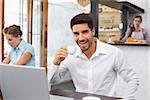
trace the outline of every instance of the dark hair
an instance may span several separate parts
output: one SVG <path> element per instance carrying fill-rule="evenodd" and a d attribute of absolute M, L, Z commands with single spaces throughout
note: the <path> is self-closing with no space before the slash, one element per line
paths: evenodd
<path fill-rule="evenodd" d="M 20 28 L 20 26 L 16 25 L 12 25 L 10 26 L 5 28 L 4 32 L 5 34 L 9 34 L 15 37 L 19 36 L 18 35 L 22 36 L 22 32 Z"/>
<path fill-rule="evenodd" d="M 8 27 L 6 27 L 3 32 L 6 34 L 8 31 Z"/>
<path fill-rule="evenodd" d="M 87 23 L 89 28 L 92 30 L 94 26 L 93 25 L 93 20 L 91 16 L 88 14 L 83 13 L 79 14 L 75 16 L 71 19 L 71 24 L 70 22 L 71 30 L 73 26 L 77 24 L 82 24 Z"/>
<path fill-rule="evenodd" d="M 142 23 L 142 16 L 138 15 L 137 15 L 133 18 L 136 19 L 134 18 L 139 18 L 141 21 Z"/>

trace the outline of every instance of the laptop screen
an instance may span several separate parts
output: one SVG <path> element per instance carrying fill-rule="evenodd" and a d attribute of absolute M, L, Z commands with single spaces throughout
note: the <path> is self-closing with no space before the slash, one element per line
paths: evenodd
<path fill-rule="evenodd" d="M 0 64 L 0 86 L 3 96 L 4 100 L 49 100 L 48 83 L 46 76 L 46 72 L 44 68 L 40 67 L 41 68 L 34 68 L 30 66 L 17 65 Z"/>

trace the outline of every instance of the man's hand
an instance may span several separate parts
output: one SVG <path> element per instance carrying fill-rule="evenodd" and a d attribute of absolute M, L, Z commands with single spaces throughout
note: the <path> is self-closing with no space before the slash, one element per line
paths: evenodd
<path fill-rule="evenodd" d="M 53 62 L 55 65 L 60 65 L 60 64 L 67 56 L 68 55 L 67 50 L 66 48 L 62 48 L 58 49 L 58 51 L 56 53 L 55 58 Z"/>

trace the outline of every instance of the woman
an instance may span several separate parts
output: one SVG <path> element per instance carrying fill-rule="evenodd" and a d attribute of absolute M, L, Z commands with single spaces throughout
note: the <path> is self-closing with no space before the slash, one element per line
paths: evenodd
<path fill-rule="evenodd" d="M 147 31 L 143 28 L 140 27 L 142 26 L 140 26 L 142 22 L 142 17 L 138 15 L 136 16 L 135 16 L 133 21 L 133 25 L 129 27 L 129 28 L 126 32 L 124 38 L 123 36 L 122 41 L 125 42 L 129 37 L 133 38 L 137 40 L 147 40 L 148 36 L 148 35 Z"/>
<path fill-rule="evenodd" d="M 34 49 L 31 44 L 27 43 L 21 38 L 22 34 L 22 30 L 21 32 L 20 26 L 15 25 L 11 25 L 13 26 L 9 26 L 8 28 L 5 28 L 5 32 L 4 32 L 9 45 L 11 46 L 11 50 L 7 57 L 4 59 L 2 63 L 7 64 L 12 63 L 10 64 L 20 65 L 24 65 L 35 66 L 35 58 Z"/>
<path fill-rule="evenodd" d="M 31 44 L 27 43 L 21 38 L 22 34 L 22 32 L 20 28 L 20 26 L 15 25 L 11 25 L 13 26 L 6 27 L 4 31 L 5 35 L 9 45 L 11 46 L 11 50 L 7 57 L 4 59 L 2 63 L 7 64 L 12 63 L 10 64 L 20 65 L 24 65 L 35 66 L 35 58 L 34 49 Z M 2 94 L 0 89 L 0 100 L 2 100 Z"/>

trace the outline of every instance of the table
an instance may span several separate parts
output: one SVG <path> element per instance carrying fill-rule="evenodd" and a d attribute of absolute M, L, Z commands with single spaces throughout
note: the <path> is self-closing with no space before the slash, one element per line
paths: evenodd
<path fill-rule="evenodd" d="M 72 98 L 62 96 L 54 95 L 50 95 L 50 100 L 75 100 Z"/>
<path fill-rule="evenodd" d="M 76 91 L 66 90 L 57 89 L 55 90 L 50 91 L 50 94 L 53 95 L 57 95 L 59 98 L 59 96 L 68 97 L 68 100 L 82 100 L 83 97 L 88 96 L 95 96 L 101 98 L 101 100 L 119 100 L 123 98 L 115 97 L 111 97 L 100 95 L 91 94 L 87 93 L 75 92 Z M 64 100 L 62 99 L 57 99 L 60 100 Z M 65 100 L 67 100 L 66 98 Z"/>

